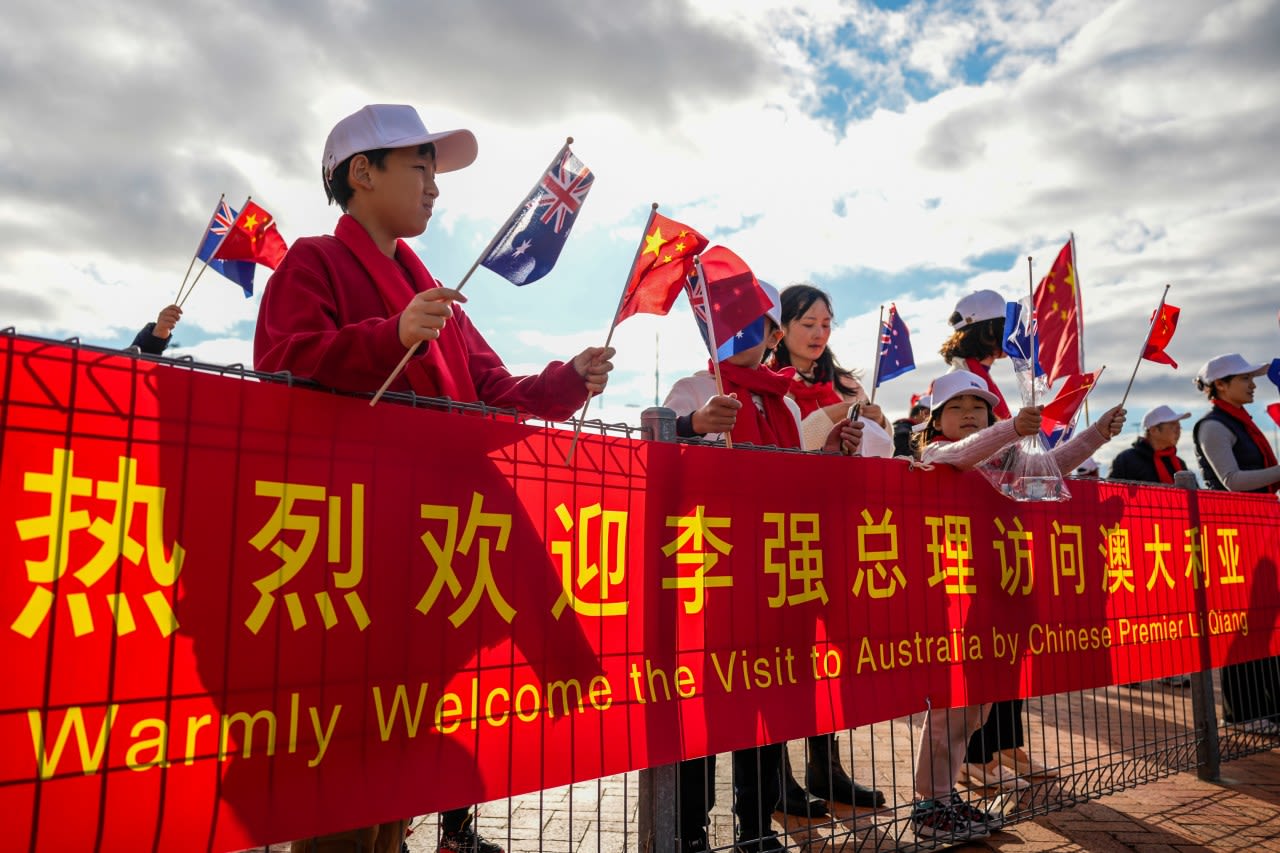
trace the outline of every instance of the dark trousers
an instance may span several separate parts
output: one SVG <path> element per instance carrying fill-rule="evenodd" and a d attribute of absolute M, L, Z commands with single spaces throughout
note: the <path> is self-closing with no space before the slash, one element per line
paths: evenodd
<path fill-rule="evenodd" d="M 1224 717 L 1227 722 L 1240 723 L 1255 719 L 1270 717 L 1280 714 L 1280 658 L 1274 657 L 1222 667 L 1221 676 Z"/>
<path fill-rule="evenodd" d="M 738 825 L 737 834 L 740 839 L 762 838 L 770 829 L 771 816 L 776 809 L 781 796 L 780 777 L 783 743 L 732 752 L 734 795 L 734 810 Z M 712 756 L 681 762 L 679 766 L 679 831 L 684 842 L 700 837 L 708 822 L 708 814 L 715 802 L 714 779 L 716 758 Z"/>
<path fill-rule="evenodd" d="M 975 732 L 970 739 L 965 759 L 969 763 L 985 764 L 990 762 L 997 751 L 1024 746 L 1025 741 L 1023 727 L 1023 700 L 1017 699 L 994 703 L 982 727 Z"/>

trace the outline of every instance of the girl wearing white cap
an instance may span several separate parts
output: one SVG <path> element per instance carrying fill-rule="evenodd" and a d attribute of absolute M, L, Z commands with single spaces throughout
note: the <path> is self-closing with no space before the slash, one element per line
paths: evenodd
<path fill-rule="evenodd" d="M 1025 407 L 1013 418 L 998 422 L 994 410 L 998 398 L 980 377 L 963 370 L 943 375 L 933 383 L 933 409 L 929 420 L 917 427 L 921 462 L 947 465 L 966 471 L 1009 449 L 1021 437 L 1035 434 L 1041 427 L 1040 407 Z M 936 712 L 926 711 L 915 766 L 916 803 L 911 818 L 917 836 L 959 838 L 986 835 L 1000 818 L 968 805 L 953 789 L 969 746 L 969 739 L 981 726 L 991 704 Z M 1125 411 L 1117 406 L 1102 415 L 1098 422 L 1050 452 L 1061 470 L 1072 470 L 1123 429 Z M 992 768 L 969 769 L 969 775 L 983 774 L 980 784 L 1000 784 L 1014 788 L 1027 786 L 997 765 Z"/>
<path fill-rule="evenodd" d="M 1239 354 L 1231 353 L 1213 358 L 1202 367 L 1196 378 L 1197 387 L 1209 398 L 1212 408 L 1193 428 L 1195 451 L 1207 488 L 1217 490 L 1265 493 L 1280 492 L 1280 465 L 1272 449 L 1244 406 L 1254 401 L 1255 377 L 1266 371 L 1266 365 L 1250 363 Z M 1221 680 L 1225 722 L 1262 721 L 1262 725 L 1275 725 L 1264 718 L 1280 716 L 1280 657 L 1223 666 Z"/>
<path fill-rule="evenodd" d="M 993 290 L 981 290 L 969 294 L 959 300 L 948 322 L 954 332 L 943 344 L 939 351 L 953 371 L 965 370 L 981 378 L 987 390 L 997 398 L 993 406 L 994 414 L 1001 419 L 1011 418 L 1011 412 L 1000 390 L 990 376 L 990 366 L 995 360 L 1005 357 L 1002 340 L 1006 310 L 1006 302 L 1003 296 Z"/>

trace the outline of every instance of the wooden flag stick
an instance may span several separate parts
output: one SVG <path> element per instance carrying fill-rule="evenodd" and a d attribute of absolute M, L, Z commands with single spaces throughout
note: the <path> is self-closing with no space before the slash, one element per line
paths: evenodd
<path fill-rule="evenodd" d="M 200 251 L 225 198 L 225 193 L 221 193 L 214 212 L 211 216 L 204 231 L 201 236 L 183 279 L 178 292 L 175 298 L 175 304 L 178 304 L 178 299 L 181 298 L 182 294 Z"/>
<path fill-rule="evenodd" d="M 1166 285 L 1158 307 L 1152 318 L 1147 334 L 1144 339 L 1138 358 L 1119 406 L 1123 408 L 1132 387 L 1138 369 L 1145 353 L 1155 324 L 1158 320 L 1166 299 L 1171 285 L 1167 284 Z"/>
<path fill-rule="evenodd" d="M 660 204 L 653 202 L 651 209 L 631 266 L 628 275 L 628 279 L 623 288 L 605 340 L 604 347 L 609 348 L 618 320 L 618 316 L 625 301 L 630 280 L 646 244 L 646 239 Z M 592 396 L 589 395 L 582 408 L 575 425 L 574 434 L 565 459 L 565 465 L 571 465 L 573 457 L 581 432 L 582 427 Z"/>
<path fill-rule="evenodd" d="M 869 402 L 874 406 L 879 380 L 879 372 L 883 343 L 882 339 L 884 327 L 884 307 L 882 303 L 880 307 L 879 318 L 875 334 L 876 348 L 873 363 L 873 378 L 872 389 Z"/>
<path fill-rule="evenodd" d="M 524 207 L 524 199 L 520 203 L 495 234 L 473 263 L 454 290 L 460 291 L 484 259 L 490 254 L 498 240 L 508 228 L 512 221 L 520 214 Z M 375 393 L 369 404 L 371 408 L 376 405 L 421 346 L 422 342 L 421 339 L 410 346 L 400 361 Z M 533 189 L 537 188 L 541 183 L 543 178 L 560 159 L 568 146 L 572 144 L 574 138 L 570 136 L 544 171 L 540 173 L 539 178 Z M 527 199 L 533 190 L 523 198 Z"/>

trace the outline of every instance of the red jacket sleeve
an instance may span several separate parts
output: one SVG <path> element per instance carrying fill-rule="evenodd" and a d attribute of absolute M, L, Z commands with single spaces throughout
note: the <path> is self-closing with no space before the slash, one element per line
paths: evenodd
<path fill-rule="evenodd" d="M 350 295 L 340 292 L 342 273 L 321 250 L 316 241 L 330 238 L 298 239 L 268 282 L 260 307 L 254 346 L 254 369 L 267 372 L 285 371 L 343 391 L 368 392 L 379 387 L 406 352 L 398 337 L 398 316 L 383 318 L 381 304 L 355 304 Z M 405 383 L 402 376 L 392 389 Z"/>
<path fill-rule="evenodd" d="M 507 371 L 500 358 L 488 344 L 463 311 L 455 309 L 454 323 L 464 338 L 468 352 L 468 366 L 480 400 L 491 406 L 516 409 L 549 420 L 564 420 L 575 414 L 589 396 L 585 382 L 569 362 L 552 361 L 540 374 L 515 378 Z"/>

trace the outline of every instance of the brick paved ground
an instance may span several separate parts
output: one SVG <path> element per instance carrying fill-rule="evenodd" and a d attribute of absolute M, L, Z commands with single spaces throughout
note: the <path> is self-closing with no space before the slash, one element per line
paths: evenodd
<path fill-rule="evenodd" d="M 1042 780 L 1018 797 L 990 789 L 965 792 L 986 807 L 1004 812 L 1011 821 L 1008 829 L 953 849 L 1042 853 L 1076 851 L 1180 851 L 1280 851 L 1280 748 L 1222 764 L 1222 779 L 1215 783 L 1200 781 L 1193 770 L 1195 759 L 1190 704 L 1186 691 L 1148 686 L 1141 690 L 1113 688 L 1031 700 L 1027 746 L 1038 762 L 1061 769 L 1058 781 Z M 609 853 L 639 850 L 637 775 L 628 774 L 486 804 L 480 810 L 480 830 L 512 852 L 553 851 L 568 853 Z M 923 846 L 910 831 L 908 819 L 912 794 L 911 758 L 919 723 L 918 715 L 840 734 L 842 756 L 856 779 L 885 790 L 890 807 L 813 825 L 782 824 L 783 815 L 775 815 L 775 827 L 788 832 L 789 849 L 820 851 L 926 850 L 942 846 L 932 842 Z M 721 849 L 731 849 L 732 831 L 730 763 L 726 755 L 717 765 L 717 802 L 712 814 L 712 842 Z M 418 820 L 407 845 L 413 853 L 435 853 L 437 832 L 433 815 Z M 1280 737 L 1229 731 L 1227 746 L 1242 752 L 1280 747 Z M 803 773 L 803 742 L 790 746 L 793 764 Z"/>

